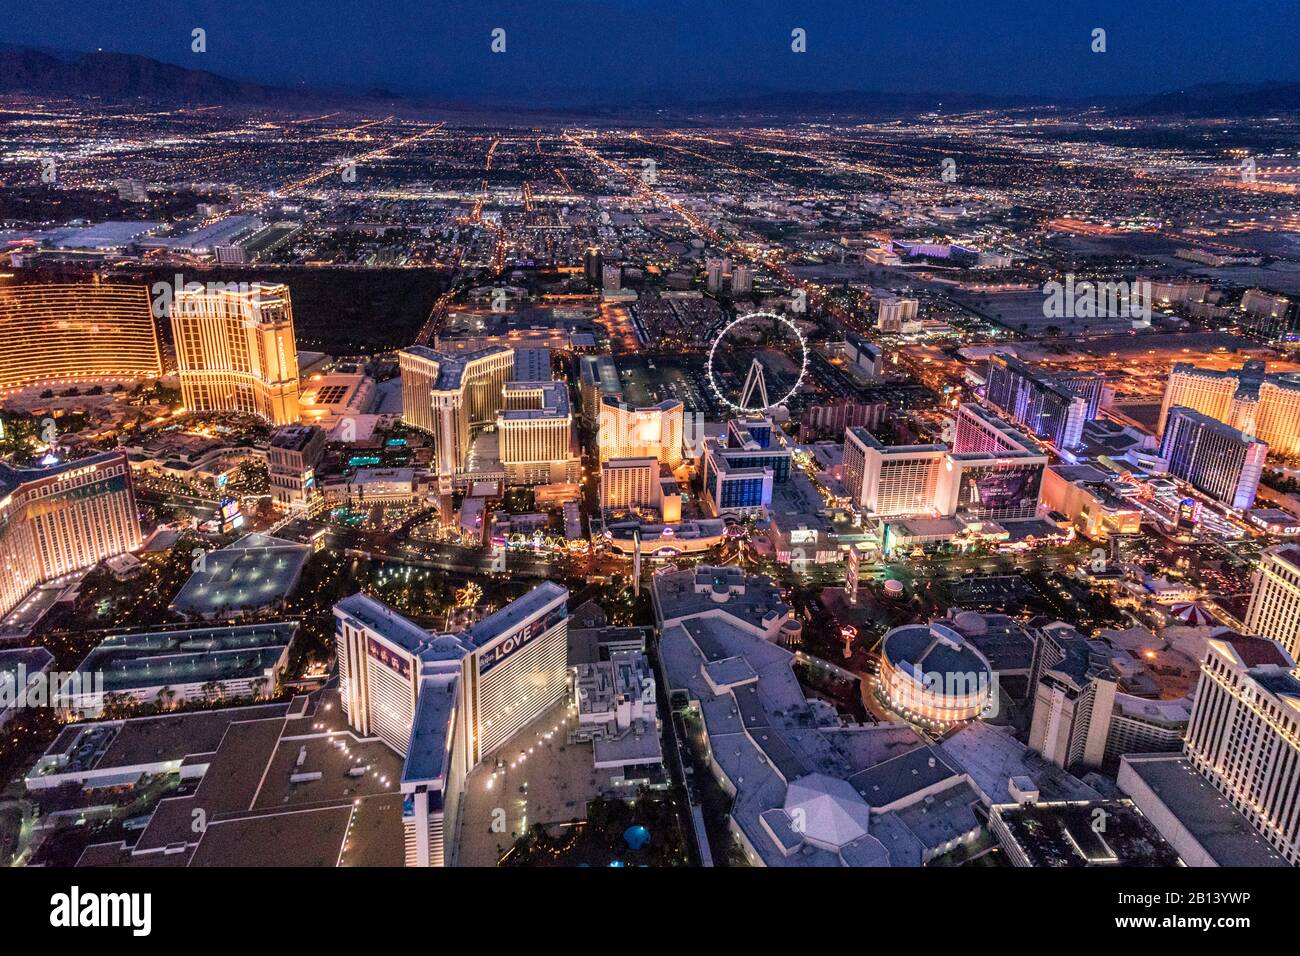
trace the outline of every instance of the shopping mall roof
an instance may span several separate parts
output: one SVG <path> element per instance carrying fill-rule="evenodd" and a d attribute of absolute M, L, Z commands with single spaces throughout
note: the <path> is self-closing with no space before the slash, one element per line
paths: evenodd
<path fill-rule="evenodd" d="M 292 592 L 311 553 L 311 547 L 258 533 L 250 533 L 229 546 L 203 555 L 197 568 L 172 602 L 172 608 L 183 614 L 205 617 L 234 614 L 258 610 L 276 605 Z"/>
<path fill-rule="evenodd" d="M 923 765 L 929 762 L 930 750 L 912 729 L 894 724 L 843 728 L 833 708 L 807 699 L 792 669 L 793 653 L 741 627 L 725 616 L 695 616 L 664 628 L 659 646 L 667 690 L 696 702 L 703 721 L 713 762 L 736 790 L 730 817 L 764 864 L 784 866 L 920 866 L 924 845 L 891 813 L 871 817 L 871 803 L 854 784 L 855 774 L 919 748 Z M 915 795 L 932 780 L 904 775 L 895 791 L 905 804 L 907 783 Z M 749 682 L 732 684 L 724 678 L 744 676 Z M 868 835 L 868 822 L 880 831 Z M 790 813 L 799 811 L 798 827 Z"/>
<path fill-rule="evenodd" d="M 868 834 L 871 808 L 847 781 L 814 772 L 788 784 L 783 808 L 795 823 L 794 830 L 809 840 L 826 848 L 837 849 Z"/>
<path fill-rule="evenodd" d="M 119 634 L 108 637 L 90 652 L 64 686 L 94 687 L 91 676 L 102 676 L 102 691 L 107 694 L 178 684 L 196 684 L 260 676 L 275 665 L 291 642 L 298 622 L 276 622 L 230 627 Z"/>

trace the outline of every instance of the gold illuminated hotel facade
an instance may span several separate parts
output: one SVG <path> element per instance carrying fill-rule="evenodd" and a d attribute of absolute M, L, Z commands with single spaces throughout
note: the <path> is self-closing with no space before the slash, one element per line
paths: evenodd
<path fill-rule="evenodd" d="M 434 435 L 436 471 L 440 478 L 449 479 L 465 468 L 473 435 L 486 426 L 495 424 L 498 414 L 505 405 L 504 390 L 514 371 L 514 351 L 500 345 L 452 356 L 423 346 L 412 346 L 398 352 L 403 391 L 403 422 Z"/>
<path fill-rule="evenodd" d="M 34 386 L 156 378 L 163 373 L 156 325 L 151 310 L 147 286 L 101 282 L 18 284 L 0 281 L 0 393 Z"/>
<path fill-rule="evenodd" d="M 1268 444 L 1270 455 L 1291 456 L 1300 455 L 1300 375 L 1288 372 L 1267 373 L 1264 361 L 1258 359 L 1246 361 L 1241 369 L 1219 370 L 1201 368 L 1188 363 L 1175 363 L 1170 374 L 1163 399 L 1157 433 L 1163 435 L 1172 408 L 1182 406 L 1224 423 Z"/>
<path fill-rule="evenodd" d="M 684 404 L 676 400 L 666 400 L 649 407 L 637 407 L 606 395 L 601 401 L 598 413 L 598 437 L 599 459 L 602 463 L 611 459 L 653 457 L 673 470 L 682 464 L 683 456 Z"/>
<path fill-rule="evenodd" d="M 580 475 L 580 463 L 572 437 L 572 420 L 567 383 L 560 381 L 509 382 L 504 389 L 504 407 L 497 417 L 499 457 L 506 471 L 507 481 L 515 485 L 578 482 Z"/>
<path fill-rule="evenodd" d="M 141 546 L 141 535 L 127 456 L 119 452 L 108 452 L 77 460 L 38 467 L 17 469 L 0 462 L 0 615 L 9 614 L 37 585 Z"/>
<path fill-rule="evenodd" d="M 276 427 L 299 422 L 299 374 L 289 289 L 285 284 L 254 283 L 236 288 L 197 288 L 178 291 L 172 307 L 172 326 L 184 406 L 196 412 L 226 412 L 259 416 Z"/>

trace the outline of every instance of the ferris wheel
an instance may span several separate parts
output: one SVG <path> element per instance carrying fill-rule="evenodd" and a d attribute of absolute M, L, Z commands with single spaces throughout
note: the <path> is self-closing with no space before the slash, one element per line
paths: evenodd
<path fill-rule="evenodd" d="M 759 311 L 740 315 L 724 325 L 711 343 L 706 364 L 706 370 L 710 386 L 717 398 L 730 409 L 737 412 L 762 412 L 787 403 L 801 385 L 808 366 L 809 352 L 805 339 L 795 324 L 788 317 L 771 312 Z M 715 368 L 715 357 L 721 344 L 726 352 L 725 342 L 729 333 L 739 325 L 759 318 L 782 324 L 793 336 L 798 345 L 798 357 L 790 356 L 798 363 L 798 373 L 792 386 L 774 401 L 770 400 L 763 365 L 756 356 L 752 359 L 738 403 L 723 394 Z"/>

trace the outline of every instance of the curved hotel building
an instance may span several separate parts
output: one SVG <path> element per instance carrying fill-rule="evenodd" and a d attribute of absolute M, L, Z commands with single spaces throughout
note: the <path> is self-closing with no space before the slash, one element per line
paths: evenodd
<path fill-rule="evenodd" d="M 459 805 L 469 771 L 503 747 L 514 735 L 568 696 L 568 590 L 548 581 L 458 634 L 431 634 L 374 598 L 358 593 L 334 605 L 341 702 L 349 723 L 359 734 L 377 736 L 404 759 L 401 784 L 407 865 L 423 866 L 455 865 Z"/>
<path fill-rule="evenodd" d="M 0 368 L 0 392 L 51 384 L 152 378 L 163 374 L 158 336 L 145 285 L 114 284 L 98 281 L 81 283 L 15 284 L 0 282 Z"/>
<path fill-rule="evenodd" d="M 44 467 L 17 469 L 0 462 L 0 615 L 9 614 L 37 585 L 141 546 L 141 535 L 127 456 L 119 452 L 109 452 Z"/>
<path fill-rule="evenodd" d="M 947 727 L 977 718 L 990 706 L 993 692 L 992 668 L 987 659 L 956 630 L 944 623 L 933 622 L 928 625 L 918 624 L 895 627 L 882 638 L 879 686 L 881 695 L 889 708 L 911 721 L 934 727 Z"/>
<path fill-rule="evenodd" d="M 231 289 L 196 288 L 179 290 L 174 298 L 171 321 L 184 405 L 195 412 L 227 412 L 259 416 L 276 427 L 299 422 L 299 374 L 289 289 L 285 284 L 254 283 Z"/>

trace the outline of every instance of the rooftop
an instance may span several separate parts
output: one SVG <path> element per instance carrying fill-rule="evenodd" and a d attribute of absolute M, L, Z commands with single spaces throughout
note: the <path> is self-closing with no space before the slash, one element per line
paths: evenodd
<path fill-rule="evenodd" d="M 256 610 L 276 605 L 292 592 L 311 553 L 311 547 L 258 533 L 250 533 L 227 547 L 203 555 L 199 565 L 172 602 L 172 608 L 183 614 L 201 616 L 222 615 Z"/>
<path fill-rule="evenodd" d="M 1005 805 L 995 808 L 1011 837 L 1034 867 L 1080 867 L 1102 865 L 1134 867 L 1169 867 L 1178 865 L 1179 857 L 1146 817 L 1127 800 L 1085 803 L 1040 803 L 1023 806 Z M 1104 827 L 1096 826 L 1099 819 L 1104 821 Z"/>
<path fill-rule="evenodd" d="M 1174 755 L 1129 755 L 1122 758 L 1124 765 L 1140 779 L 1218 865 L 1252 867 L 1287 865 L 1240 811 L 1235 808 L 1185 757 Z"/>
<path fill-rule="evenodd" d="M 907 625 L 895 628 L 885 635 L 882 644 L 882 654 L 894 665 L 923 683 L 926 674 L 979 674 L 989 676 L 990 668 L 988 661 L 957 631 L 945 624 L 934 622 L 929 625 Z"/>
<path fill-rule="evenodd" d="M 661 624 L 719 611 L 746 626 L 772 633 L 793 616 L 790 606 L 786 604 L 779 588 L 764 576 L 746 575 L 742 569 L 732 566 L 701 566 L 691 569 L 679 570 L 670 566 L 665 568 L 654 576 L 652 588 L 657 617 Z"/>
<path fill-rule="evenodd" d="M 0 496 L 7 495 L 26 483 L 52 478 L 64 473 L 81 468 L 106 464 L 125 457 L 121 452 L 111 451 L 76 459 L 52 462 L 47 465 L 32 466 L 17 468 L 5 462 L 0 462 Z"/>
<path fill-rule="evenodd" d="M 195 793 L 160 800 L 134 847 L 120 843 L 94 844 L 85 850 L 78 865 L 303 866 L 368 865 L 398 866 L 402 860 L 401 795 L 396 792 L 399 758 L 378 741 L 359 741 L 347 730 L 336 694 L 327 691 L 321 696 L 295 698 L 292 704 L 204 714 L 114 722 L 119 737 L 156 735 L 172 755 L 184 750 L 181 734 L 192 731 L 197 735 L 182 760 L 202 776 Z M 196 831 L 192 824 L 201 807 L 208 825 Z M 359 777 L 349 772 L 357 767 L 367 768 Z M 302 772 L 313 774 L 307 779 L 296 778 Z"/>
<path fill-rule="evenodd" d="M 270 446 L 295 451 L 302 451 L 307 445 L 314 435 L 322 433 L 318 426 L 298 424 L 283 426 L 271 434 Z"/>
<path fill-rule="evenodd" d="M 509 420 L 551 418 L 563 418 L 569 414 L 569 389 L 566 381 L 518 380 L 504 384 L 504 395 L 507 406 L 499 414 L 502 419 Z M 526 402 L 533 407 L 519 407 L 522 402 Z"/>
<path fill-rule="evenodd" d="M 857 784 L 862 774 L 877 766 L 890 765 L 878 774 L 891 783 L 890 795 L 905 804 L 909 796 L 935 778 L 893 773 L 893 768 L 917 762 L 928 770 L 931 756 L 946 775 L 954 774 L 908 726 L 888 724 L 844 728 L 832 709 L 806 698 L 793 672 L 791 652 L 738 626 L 730 617 L 698 616 L 664 628 L 659 647 L 667 689 L 697 702 L 714 760 L 736 790 L 730 816 L 765 864 L 777 866 L 920 866 L 924 848 L 906 826 L 889 814 L 874 816 L 873 800 Z"/>
<path fill-rule="evenodd" d="M 546 581 L 504 607 L 471 626 L 467 634 L 476 647 L 481 647 L 517 629 L 532 617 L 542 612 L 558 600 L 561 607 L 567 600 L 569 593 L 565 587 L 553 581 Z"/>

